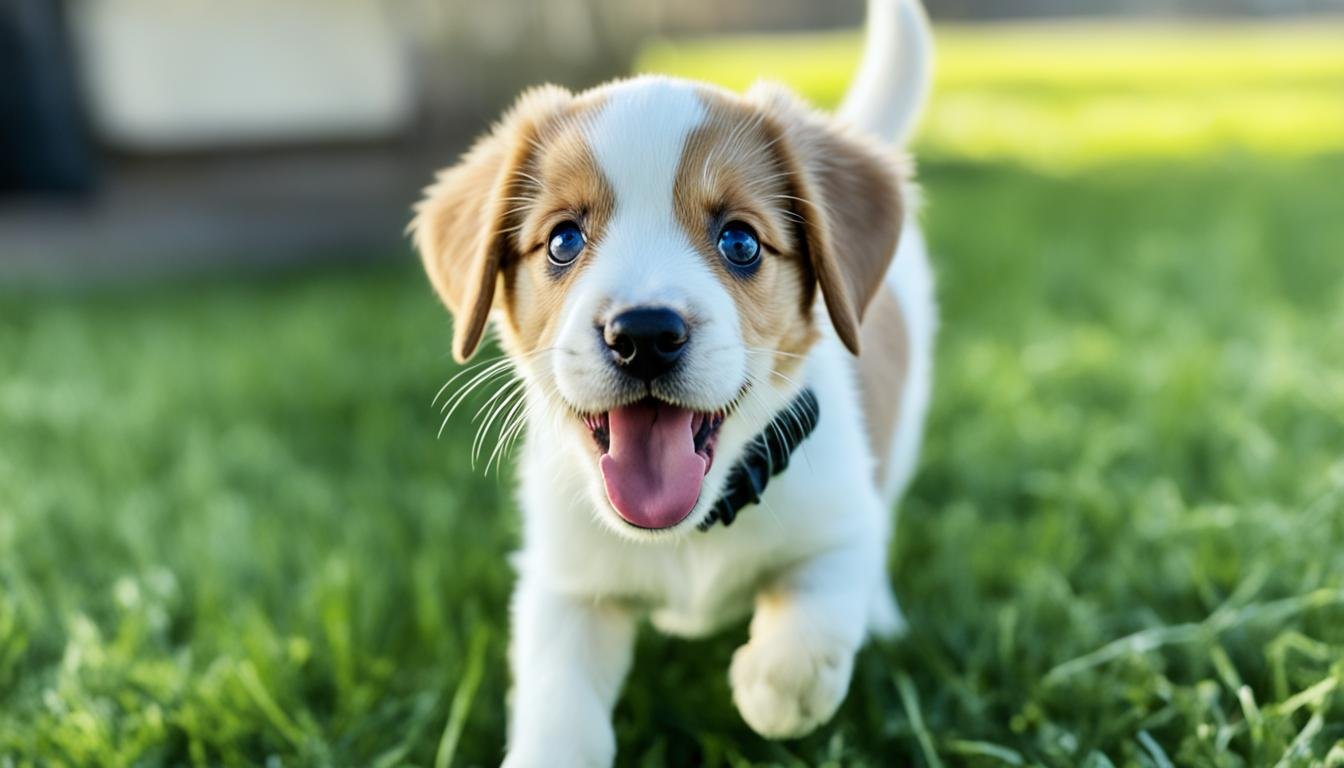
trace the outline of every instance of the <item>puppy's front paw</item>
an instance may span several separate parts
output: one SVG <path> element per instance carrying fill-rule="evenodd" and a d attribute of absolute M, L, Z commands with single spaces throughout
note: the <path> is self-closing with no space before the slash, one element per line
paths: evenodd
<path fill-rule="evenodd" d="M 735 652 L 729 672 L 734 701 L 744 720 L 759 734 L 768 738 L 791 738 L 805 735 L 832 717 L 845 696 L 852 671 L 855 650 L 845 644 L 820 637 L 788 632 L 781 628 L 771 633 L 755 637 Z"/>

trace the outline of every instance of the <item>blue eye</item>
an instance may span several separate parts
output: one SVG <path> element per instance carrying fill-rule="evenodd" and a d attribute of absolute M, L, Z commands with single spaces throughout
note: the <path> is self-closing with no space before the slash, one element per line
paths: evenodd
<path fill-rule="evenodd" d="M 754 231 L 746 224 L 735 222 L 727 224 L 719 234 L 717 247 L 721 255 L 731 264 L 736 267 L 743 268 L 752 266 L 759 260 L 760 244 Z"/>
<path fill-rule="evenodd" d="M 567 266 L 575 261 L 586 244 L 586 240 L 583 233 L 576 223 L 570 222 L 565 222 L 558 225 L 552 230 L 548 244 L 549 261 L 553 264 L 559 266 Z"/>

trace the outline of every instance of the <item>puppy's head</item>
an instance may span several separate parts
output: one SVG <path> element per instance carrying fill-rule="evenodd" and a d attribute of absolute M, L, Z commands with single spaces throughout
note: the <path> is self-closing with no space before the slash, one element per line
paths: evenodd
<path fill-rule="evenodd" d="M 796 369 L 828 319 L 839 339 L 857 355 L 861 317 L 892 259 L 901 224 L 900 169 L 894 157 L 812 112 L 781 89 L 761 86 L 742 96 L 687 82 L 642 76 L 575 95 L 551 86 L 530 91 L 453 167 L 441 174 L 417 208 L 413 234 L 431 282 L 456 318 L 452 351 L 460 361 L 472 355 L 493 315 L 503 345 L 544 410 L 555 416 L 564 444 L 553 448 L 576 457 L 603 522 L 638 539 L 692 527 L 707 515 L 740 451 L 796 393 Z M 817 316 L 819 291 L 828 317 Z"/>

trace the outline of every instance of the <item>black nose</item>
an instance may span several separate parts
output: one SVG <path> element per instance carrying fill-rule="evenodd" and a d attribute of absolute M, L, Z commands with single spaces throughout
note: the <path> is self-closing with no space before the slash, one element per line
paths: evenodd
<path fill-rule="evenodd" d="M 663 308 L 639 308 L 622 312 L 611 319 L 603 330 L 603 337 L 616 365 L 630 375 L 648 383 L 671 370 L 680 358 L 689 337 L 689 331 L 683 318 L 676 312 Z"/>

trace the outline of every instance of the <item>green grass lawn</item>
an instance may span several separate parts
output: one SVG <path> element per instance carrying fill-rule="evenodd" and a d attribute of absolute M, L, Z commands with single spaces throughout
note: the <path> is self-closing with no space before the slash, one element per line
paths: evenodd
<path fill-rule="evenodd" d="M 747 730 L 732 707 L 725 671 L 746 627 L 694 644 L 645 635 L 616 718 L 622 764 L 1344 766 L 1344 211 L 1339 203 L 1344 156 L 1327 147 L 1282 154 L 1214 141 L 1149 153 L 1149 139 L 1058 165 L 1038 164 L 1039 147 L 960 158 L 940 149 L 921 168 L 944 315 L 935 400 L 921 472 L 903 505 L 890 567 L 913 630 L 906 639 L 863 651 L 847 702 L 832 724 L 800 742 L 767 743 Z M 259 280 L 180 282 L 97 292 L 4 293 L 0 305 L 0 765 L 495 765 L 503 738 L 508 554 L 519 531 L 508 476 L 469 470 L 471 424 L 454 422 L 439 440 L 433 394 L 451 374 L 449 321 L 410 258 L 393 269 L 330 271 Z"/>

